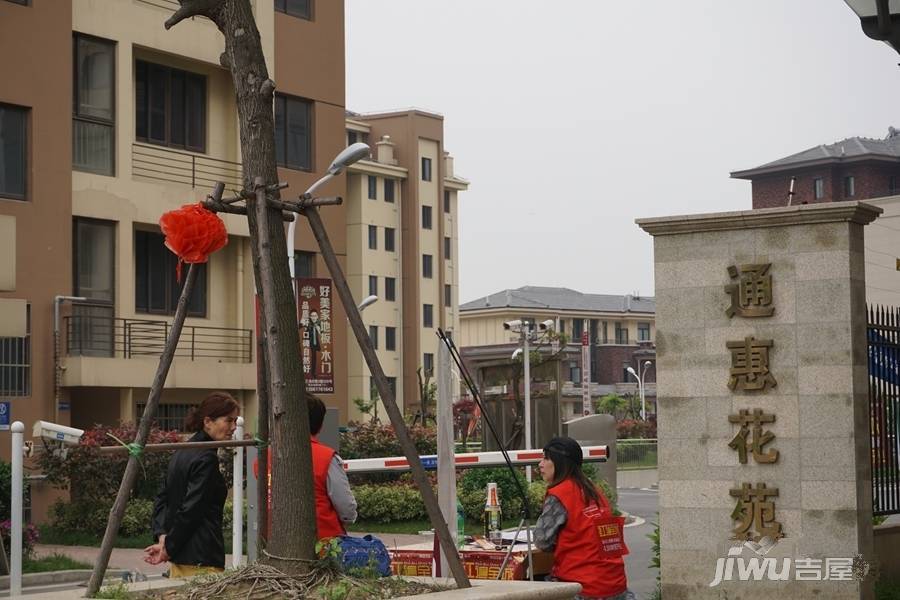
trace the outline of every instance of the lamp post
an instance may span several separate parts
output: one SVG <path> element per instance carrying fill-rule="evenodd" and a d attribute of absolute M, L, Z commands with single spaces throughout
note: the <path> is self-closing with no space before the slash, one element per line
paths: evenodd
<path fill-rule="evenodd" d="M 370 149 L 367 144 L 359 142 L 353 144 L 346 148 L 337 155 L 328 168 L 325 175 L 308 188 L 302 197 L 308 199 L 312 198 L 315 191 L 331 179 L 340 174 L 345 169 L 369 154 Z M 290 274 L 292 282 L 296 278 L 294 249 L 295 239 L 296 218 L 288 225 L 287 246 Z"/>
<path fill-rule="evenodd" d="M 846 3 L 860 19 L 862 29 L 867 36 L 875 40 L 883 41 L 900 53 L 900 0 L 845 0 Z"/>
<path fill-rule="evenodd" d="M 633 368 L 630 366 L 625 370 L 637 380 L 639 387 L 639 392 L 641 400 L 641 419 L 646 421 L 646 405 L 645 398 L 644 379 L 647 369 L 652 365 L 652 361 L 647 360 L 643 363 L 643 367 L 639 376 Z"/>

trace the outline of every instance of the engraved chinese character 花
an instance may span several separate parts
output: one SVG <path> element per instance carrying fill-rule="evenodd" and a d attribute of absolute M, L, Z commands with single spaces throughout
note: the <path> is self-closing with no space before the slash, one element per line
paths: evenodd
<path fill-rule="evenodd" d="M 730 443 L 729 447 L 738 452 L 740 464 L 748 464 L 748 452 L 751 453 L 755 462 L 761 464 L 776 463 L 780 452 L 776 449 L 770 449 L 763 453 L 763 446 L 775 440 L 775 434 L 768 430 L 764 432 L 762 427 L 763 423 L 773 423 L 777 417 L 773 414 L 766 414 L 760 409 L 754 409 L 752 413 L 746 409 L 741 409 L 738 415 L 728 415 L 729 422 L 740 425 L 740 430 Z"/>

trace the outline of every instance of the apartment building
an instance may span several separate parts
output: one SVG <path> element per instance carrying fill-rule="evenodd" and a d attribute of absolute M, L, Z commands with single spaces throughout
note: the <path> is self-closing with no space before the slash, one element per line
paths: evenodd
<path fill-rule="evenodd" d="M 454 173 L 453 159 L 443 147 L 443 116 L 415 109 L 366 115 L 349 113 L 346 123 L 348 143 L 365 140 L 374 149 L 371 156 L 348 169 L 346 198 L 347 222 L 348 279 L 355 297 L 377 296 L 378 301 L 365 309 L 362 315 L 400 406 L 413 413 L 420 405 L 419 378 L 431 377 L 438 344 L 435 330 L 439 327 L 452 333 L 459 330 L 458 287 L 458 194 L 468 188 L 468 182 Z M 349 398 L 378 399 L 371 377 L 357 346 L 347 345 Z"/>
<path fill-rule="evenodd" d="M 143 408 L 182 285 L 175 277 L 175 258 L 164 246 L 157 219 L 165 212 L 202 199 L 219 180 L 232 190 L 241 187 L 242 172 L 237 112 L 230 73 L 218 64 L 225 42 L 214 24 L 202 18 L 186 20 L 167 32 L 162 25 L 179 3 L 168 0 L 0 0 L 0 195 L 0 431 L 12 420 L 48 420 L 80 427 L 135 419 Z M 291 184 L 284 196 L 297 196 L 318 179 L 345 143 L 344 2 L 333 0 L 252 0 L 270 75 L 276 82 L 276 148 L 280 179 Z M 180 428 L 187 410 L 211 390 L 227 389 L 241 402 L 249 431 L 256 430 L 256 352 L 254 283 L 246 218 L 223 214 L 230 242 L 201 267 L 181 340 L 162 397 L 158 420 L 164 427 Z M 346 207 L 323 207 L 323 218 L 343 267 L 347 268 Z M 320 276 L 328 276 L 307 223 L 301 219 L 296 229 L 296 250 Z M 335 364 L 334 392 L 322 396 L 346 421 L 348 397 L 345 363 Z M 334 304 L 332 340 L 337 349 L 347 345 L 347 325 L 342 306 Z M 337 178 L 320 191 L 326 195 L 345 195 L 345 178 Z M 0 456 L 8 461 L 9 445 L 0 434 Z"/>
<path fill-rule="evenodd" d="M 900 245 L 896 236 L 900 227 L 900 129 L 889 127 L 885 138 L 853 137 L 827 144 L 821 144 L 752 168 L 731 172 L 731 178 L 751 181 L 752 209 L 761 209 L 788 205 L 790 190 L 793 205 L 857 200 L 880 207 L 884 211 L 881 216 L 865 228 L 865 255 L 866 297 L 869 304 L 900 306 Z"/>
<path fill-rule="evenodd" d="M 563 345 L 546 334 L 538 334 L 530 347 L 544 358 L 540 365 L 531 369 L 533 413 L 533 440 L 543 439 L 556 434 L 559 421 L 582 415 L 583 369 L 589 367 L 590 396 L 595 399 L 610 393 L 640 397 L 640 384 L 629 368 L 641 377 L 649 412 L 655 412 L 655 298 L 632 295 L 589 294 L 566 288 L 526 286 L 515 289 L 507 289 L 460 305 L 460 331 L 458 337 L 462 355 L 487 401 L 503 405 L 522 396 L 522 380 L 513 354 L 521 345 L 520 334 L 504 328 L 504 321 L 527 320 L 537 324 L 550 320 L 555 331 L 564 334 L 567 343 Z M 509 420 L 512 409 L 498 410 L 499 421 Z M 583 341 L 587 341 L 589 365 L 583 359 Z"/>

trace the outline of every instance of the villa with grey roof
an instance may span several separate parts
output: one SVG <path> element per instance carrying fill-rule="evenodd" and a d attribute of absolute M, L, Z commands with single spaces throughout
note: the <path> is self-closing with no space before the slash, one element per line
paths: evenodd
<path fill-rule="evenodd" d="M 638 380 L 627 371 L 629 367 L 642 376 L 649 414 L 655 412 L 655 298 L 636 294 L 620 295 L 585 293 L 567 288 L 531 286 L 500 291 L 460 305 L 460 329 L 457 336 L 462 355 L 477 382 L 487 404 L 495 406 L 497 421 L 505 424 L 504 432 L 509 433 L 517 415 L 513 401 L 522 402 L 521 357 L 513 358 L 513 352 L 521 346 L 519 334 L 506 330 L 503 325 L 505 321 L 530 319 L 537 324 L 551 319 L 557 332 L 564 334 L 565 345 L 549 335 L 539 335 L 532 349 L 540 353 L 540 364 L 532 360 L 533 439 L 535 447 L 557 434 L 561 422 L 582 414 L 582 369 L 589 368 L 591 397 L 597 399 L 612 392 L 639 400 Z M 585 365 L 582 356 L 582 341 L 588 346 L 589 364 Z"/>

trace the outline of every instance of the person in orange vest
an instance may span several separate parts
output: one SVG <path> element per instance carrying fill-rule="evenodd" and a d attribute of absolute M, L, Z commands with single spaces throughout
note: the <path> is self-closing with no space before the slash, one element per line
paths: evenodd
<path fill-rule="evenodd" d="M 346 534 L 345 523 L 354 523 L 357 517 L 357 505 L 341 460 L 335 450 L 319 442 L 317 437 L 322 428 L 326 412 L 326 408 L 322 400 L 315 396 L 307 393 L 307 401 L 309 409 L 313 475 L 316 510 L 318 539 L 332 537 Z"/>
<path fill-rule="evenodd" d="M 555 437 L 544 448 L 544 457 L 539 464 L 540 473 L 548 487 L 541 514 L 536 523 L 534 533 L 535 544 L 541 551 L 554 553 L 554 562 L 550 576 L 553 580 L 575 582 L 582 584 L 582 593 L 575 598 L 583 600 L 628 600 L 634 597 L 628 590 L 623 554 L 627 554 L 623 534 L 624 519 L 615 516 L 609 502 L 601 491 L 582 472 L 583 452 L 576 440 L 565 437 Z"/>

